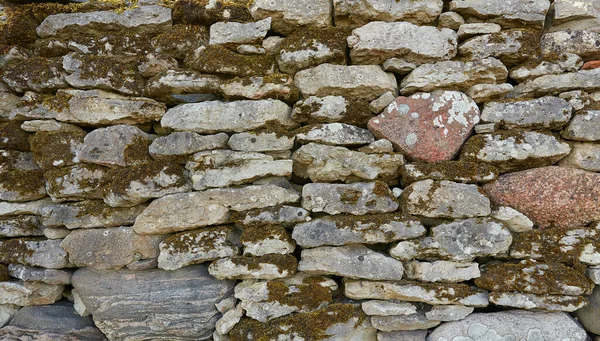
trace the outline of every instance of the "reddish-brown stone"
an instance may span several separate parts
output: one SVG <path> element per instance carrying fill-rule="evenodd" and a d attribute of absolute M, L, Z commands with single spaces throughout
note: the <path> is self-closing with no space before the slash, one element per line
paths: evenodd
<path fill-rule="evenodd" d="M 583 64 L 585 65 L 582 66 L 582 70 L 589 70 L 593 69 L 600 68 L 600 60 L 596 60 L 592 61 L 589 61 Z"/>
<path fill-rule="evenodd" d="M 547 228 L 551 227 L 564 228 L 584 227 L 592 222 L 600 220 L 600 174 L 577 169 L 554 166 L 549 166 L 512 173 L 500 176 L 496 182 L 484 185 L 484 189 L 496 204 L 509 206 L 528 216 L 539 228 Z"/>
<path fill-rule="evenodd" d="M 461 146 L 470 134 L 475 124 L 479 122 L 480 113 L 476 103 L 465 94 L 455 91 L 435 91 L 431 93 L 416 93 L 409 97 L 400 96 L 386 108 L 383 113 L 369 121 L 368 128 L 376 137 L 390 140 L 396 150 L 402 152 L 408 159 L 429 162 L 435 162 L 454 159 Z"/>

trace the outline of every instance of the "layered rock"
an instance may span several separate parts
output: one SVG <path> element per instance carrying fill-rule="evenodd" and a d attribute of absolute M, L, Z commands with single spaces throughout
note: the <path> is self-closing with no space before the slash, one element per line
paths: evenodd
<path fill-rule="evenodd" d="M 439 16 L 442 11 L 442 3 L 438 0 L 420 0 L 409 2 L 395 2 L 387 0 L 362 0 L 358 1 L 340 0 L 334 0 L 333 5 L 336 26 L 345 26 L 356 27 L 361 26 L 372 21 L 383 21 L 387 22 L 400 21 L 404 21 L 419 25 L 431 23 Z"/>

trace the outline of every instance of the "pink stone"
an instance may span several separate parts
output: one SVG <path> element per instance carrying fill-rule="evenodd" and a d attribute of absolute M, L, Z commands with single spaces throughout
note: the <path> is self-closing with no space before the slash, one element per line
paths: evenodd
<path fill-rule="evenodd" d="M 473 128 L 479 121 L 480 112 L 475 102 L 462 92 L 452 91 L 435 91 L 431 93 L 417 93 L 407 97 L 398 97 L 378 116 L 371 119 L 368 124 L 368 128 L 376 137 L 390 140 L 396 150 L 402 153 L 409 159 L 430 162 L 436 162 L 453 159 L 457 154 L 464 141 L 468 138 Z"/>
<path fill-rule="evenodd" d="M 583 70 L 587 70 L 599 68 L 600 66 L 600 60 L 595 60 L 593 61 L 589 61 L 584 64 L 581 69 Z"/>
<path fill-rule="evenodd" d="M 484 185 L 484 189 L 496 204 L 509 206 L 526 215 L 540 228 L 556 227 L 561 228 L 574 228 L 583 227 L 592 222 L 600 220 L 600 174 L 577 169 L 554 166 L 549 166 L 512 173 L 500 176 L 496 182 Z"/>

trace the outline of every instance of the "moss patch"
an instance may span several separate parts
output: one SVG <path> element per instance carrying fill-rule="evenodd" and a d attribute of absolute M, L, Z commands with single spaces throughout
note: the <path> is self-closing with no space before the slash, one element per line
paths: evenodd
<path fill-rule="evenodd" d="M 45 180 L 42 170 L 10 170 L 8 171 L 0 171 L 0 187 L 2 191 L 13 192 L 18 193 L 19 197 L 29 200 L 33 200 L 41 198 L 45 196 Z"/>
<path fill-rule="evenodd" d="M 123 62 L 116 57 L 75 54 L 73 58 L 81 62 L 79 78 L 86 80 L 98 80 L 97 87 L 112 90 L 123 91 L 121 90 L 126 89 L 135 94 L 142 94 L 145 84 L 143 77 L 138 73 L 137 64 L 134 62 Z"/>
<path fill-rule="evenodd" d="M 238 76 L 258 76 L 272 73 L 275 69 L 275 62 L 272 56 L 268 55 L 246 55 L 238 54 L 218 45 L 209 45 L 198 50 L 189 56 L 185 61 L 186 66 L 199 71 L 214 74 L 220 74 Z"/>
<path fill-rule="evenodd" d="M 241 244 L 253 244 L 261 242 L 265 240 L 279 240 L 288 242 L 293 243 L 289 235 L 284 228 L 277 226 L 264 226 L 260 227 L 249 227 L 245 228 L 240 238 Z"/>
<path fill-rule="evenodd" d="M 13 263 L 24 264 L 28 264 L 27 260 L 35 254 L 34 250 L 30 249 L 29 244 L 33 242 L 41 241 L 41 238 L 14 238 L 10 239 L 4 240 L 0 243 L 0 262 L 8 264 Z"/>
<path fill-rule="evenodd" d="M 36 162 L 44 169 L 74 165 L 75 164 L 76 150 L 83 142 L 86 133 L 83 131 L 49 131 L 45 132 L 37 132 L 30 138 L 31 148 Z"/>
<path fill-rule="evenodd" d="M 245 266 L 249 270 L 261 270 L 261 264 L 272 264 L 277 266 L 280 274 L 283 274 L 286 270 L 290 276 L 296 273 L 298 264 L 297 259 L 293 255 L 287 254 L 283 255 L 277 254 L 269 254 L 264 256 L 256 257 L 238 256 L 230 258 L 231 262 L 236 265 L 241 266 Z"/>
<path fill-rule="evenodd" d="M 164 188 L 154 180 L 161 176 L 161 173 L 169 177 L 174 176 L 177 180 L 167 187 L 175 187 L 184 186 L 187 180 L 182 166 L 178 164 L 172 164 L 165 160 L 160 160 L 136 165 L 129 167 L 119 167 L 110 169 L 103 178 L 101 186 L 105 196 L 112 194 L 126 194 L 132 182 L 138 182 L 147 185 L 151 182 L 155 183 L 156 187 Z"/>
<path fill-rule="evenodd" d="M 301 284 L 295 285 L 287 285 L 281 281 L 271 281 L 267 282 L 267 288 L 269 293 L 267 301 L 272 302 L 277 302 L 283 305 L 297 307 L 303 311 L 309 311 L 317 309 L 326 304 L 332 301 L 331 289 L 320 284 L 328 279 L 321 276 L 306 277 Z"/>
<path fill-rule="evenodd" d="M 447 180 L 456 182 L 471 183 L 487 182 L 495 180 L 498 175 L 498 171 L 494 166 L 482 163 L 475 162 L 455 161 L 442 161 L 435 163 L 425 163 L 421 162 L 412 164 L 411 165 L 415 172 L 407 172 L 405 168 L 402 168 L 402 180 L 409 183 L 426 179 L 439 180 Z"/>
<path fill-rule="evenodd" d="M 235 248 L 235 245 L 228 240 L 228 236 L 232 233 L 232 227 L 223 226 L 221 227 L 203 228 L 198 230 L 190 231 L 174 234 L 163 241 L 164 246 L 163 248 L 171 249 L 170 252 L 177 253 L 198 253 L 207 252 L 227 246 Z M 204 258 L 200 262 L 206 261 Z"/>
<path fill-rule="evenodd" d="M 183 59 L 197 48 L 204 45 L 207 45 L 209 41 L 209 31 L 207 27 L 194 25 L 174 25 L 166 30 L 166 31 L 154 37 L 151 42 L 152 46 L 156 51 L 167 55 L 177 59 Z"/>
<path fill-rule="evenodd" d="M 15 122 L 8 122 L 4 123 L 0 123 L 0 149 L 9 150 L 23 151 L 25 152 L 30 150 L 29 138 L 30 134 L 20 128 L 21 123 Z"/>
<path fill-rule="evenodd" d="M 173 21 L 177 24 L 191 24 L 196 25 L 209 26 L 217 22 L 224 21 L 244 22 L 253 20 L 248 8 L 252 1 L 245 0 L 243 1 L 238 1 L 216 0 L 214 6 L 207 6 L 213 1 L 207 0 L 179 0 L 173 4 Z"/>

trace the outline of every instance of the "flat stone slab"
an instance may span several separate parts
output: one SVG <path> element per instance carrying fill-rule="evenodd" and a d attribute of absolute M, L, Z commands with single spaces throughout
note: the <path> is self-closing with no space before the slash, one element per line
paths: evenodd
<path fill-rule="evenodd" d="M 556 95 L 564 92 L 578 90 L 590 92 L 600 91 L 600 68 L 596 69 L 586 70 L 555 75 L 549 75 L 541 76 L 531 80 L 526 81 L 514 87 L 513 91 L 507 96 L 511 97 L 536 97 L 548 95 Z"/>
<path fill-rule="evenodd" d="M 414 24 L 421 25 L 430 23 L 438 17 L 442 11 L 443 3 L 439 0 L 419 0 L 407 2 L 396 2 L 392 0 L 361 0 L 357 1 L 347 0 L 334 0 L 333 2 L 335 21 L 336 26 L 341 26 L 358 27 L 373 21 L 383 21 L 387 22 L 402 21 L 410 22 Z"/>
<path fill-rule="evenodd" d="M 228 135 L 225 133 L 219 133 L 212 135 L 202 135 L 192 132 L 174 132 L 168 135 L 159 137 L 153 140 L 149 147 L 149 152 L 152 157 L 157 159 L 164 158 L 184 158 L 199 151 L 225 148 L 229 139 Z"/>
<path fill-rule="evenodd" d="M 298 264 L 297 260 L 293 255 L 287 254 L 270 254 L 265 256 L 255 257 L 239 256 L 219 259 L 211 263 L 208 269 L 211 275 L 219 279 L 254 280 L 262 279 L 269 280 L 290 277 L 296 274 Z"/>
<path fill-rule="evenodd" d="M 582 308 L 587 305 L 587 300 L 582 296 L 541 295 L 531 294 L 527 294 L 516 292 L 492 292 L 490 295 L 490 302 L 499 306 L 506 306 L 515 308 L 554 311 L 574 312 Z"/>
<path fill-rule="evenodd" d="M 55 269 L 48 269 L 18 264 L 9 264 L 8 269 L 10 275 L 15 278 L 25 281 L 37 281 L 49 284 L 67 285 L 71 283 L 72 271 Z"/>
<path fill-rule="evenodd" d="M 146 96 L 168 104 L 177 104 L 198 102 L 215 100 L 221 92 L 221 86 L 223 81 L 219 76 L 204 74 L 187 69 L 185 70 L 167 70 L 159 73 L 148 80 L 146 87 Z"/>
<path fill-rule="evenodd" d="M 569 53 L 575 54 L 586 60 L 597 59 L 597 45 L 600 44 L 600 33 L 592 30 L 570 30 L 566 31 L 549 32 L 542 35 L 540 45 L 543 55 Z"/>
<path fill-rule="evenodd" d="M 434 320 L 447 322 L 452 321 L 458 321 L 463 319 L 474 311 L 474 307 L 469 307 L 457 305 L 438 305 L 432 307 L 430 311 L 426 312 L 425 315 L 429 320 Z"/>
<path fill-rule="evenodd" d="M 370 300 L 368 301 L 364 301 L 361 303 L 361 307 L 365 313 L 370 316 L 389 316 L 408 315 L 417 314 L 417 307 L 411 303 L 394 301 L 382 300 Z"/>
<path fill-rule="evenodd" d="M 594 172 L 600 172 L 600 146 L 593 143 L 580 143 L 574 142 L 570 144 L 571 148 L 571 153 L 559 163 L 560 166 L 573 167 Z"/>
<path fill-rule="evenodd" d="M 440 321 L 430 320 L 422 313 L 416 313 L 416 314 L 401 316 L 375 316 L 371 317 L 371 323 L 378 330 L 387 332 L 394 331 L 406 331 L 428 329 L 435 327 L 441 323 Z"/>
<path fill-rule="evenodd" d="M 570 140 L 587 141 L 595 141 L 600 140 L 600 131 L 596 128 L 600 122 L 600 110 L 583 110 L 575 114 L 562 133 L 563 137 Z"/>
<path fill-rule="evenodd" d="M 371 143 L 375 141 L 375 139 L 371 133 L 366 129 L 342 123 L 332 123 L 328 124 L 320 124 L 310 127 L 310 129 L 304 132 L 300 132 L 296 134 L 296 141 L 300 143 L 308 143 L 313 142 L 337 146 L 347 146 L 351 147 L 355 146 L 359 146 Z"/>
<path fill-rule="evenodd" d="M 458 161 L 442 161 L 434 163 L 416 162 L 418 163 L 405 164 L 401 170 L 402 182 L 408 184 L 418 181 L 430 179 L 433 180 L 444 180 L 463 183 L 483 183 L 495 180 L 498 176 L 498 172 L 494 166 L 482 163 Z"/>
<path fill-rule="evenodd" d="M 96 129 L 85 135 L 83 143 L 80 150 L 78 151 L 77 156 L 81 162 L 97 164 L 108 166 L 130 166 L 141 163 L 147 162 L 151 160 L 147 151 L 148 146 L 154 137 L 136 127 L 128 125 L 114 125 L 104 128 Z"/>
<path fill-rule="evenodd" d="M 478 263 L 463 263 L 439 260 L 438 261 L 428 262 L 413 261 L 406 264 L 406 278 L 411 279 L 427 282 L 463 282 L 474 278 L 478 278 L 481 275 Z"/>
<path fill-rule="evenodd" d="M 283 227 L 275 226 L 256 226 L 245 228 L 240 237 L 240 241 L 243 247 L 243 255 L 252 256 L 263 256 L 269 254 L 290 254 L 294 252 L 296 245 L 290 235 Z"/>
<path fill-rule="evenodd" d="M 468 40 L 459 46 L 458 51 L 458 56 L 468 60 L 475 60 L 490 57 L 498 58 L 502 63 L 508 66 L 515 66 L 526 62 L 539 56 L 539 31 L 534 31 L 526 29 L 511 29 L 493 33 L 477 36 Z"/>
<path fill-rule="evenodd" d="M 0 304 L 12 304 L 20 306 L 27 306 L 46 305 L 54 303 L 62 297 L 64 286 L 62 285 L 47 284 L 42 282 L 14 280 L 10 281 L 0 282 Z"/>
<path fill-rule="evenodd" d="M 45 206 L 41 211 L 42 219 L 44 226 L 49 227 L 59 227 L 64 226 L 69 229 L 85 228 L 114 227 L 130 225 L 134 223 L 137 216 L 145 209 L 146 205 L 139 205 L 131 207 L 116 208 L 106 205 L 102 200 L 90 200 L 72 203 L 64 203 Z"/>
<path fill-rule="evenodd" d="M 32 266 L 36 266 L 51 269 L 59 269 L 68 266 L 67 253 L 60 246 L 61 240 L 46 240 L 38 238 L 13 238 L 0 241 L 0 261 L 7 264 L 14 263 Z"/>
<path fill-rule="evenodd" d="M 236 222 L 236 224 L 244 227 L 255 226 L 279 226 L 287 228 L 291 227 L 297 224 L 311 220 L 309 212 L 303 208 L 285 205 L 277 205 L 273 207 L 268 207 L 261 209 L 256 209 L 240 212 L 232 212 L 231 216 L 231 220 Z"/>
<path fill-rule="evenodd" d="M 252 44 L 261 43 L 264 38 L 271 27 L 271 17 L 254 22 L 243 23 L 233 22 L 218 22 L 210 26 L 210 39 L 209 44 L 218 44 L 228 46 L 236 46 L 240 44 Z"/>
<path fill-rule="evenodd" d="M 520 127 L 534 129 L 544 129 L 558 130 L 570 120 L 572 108 L 568 102 L 561 98 L 549 96 L 546 96 L 541 98 L 530 100 L 511 102 L 496 102 L 486 103 L 484 109 L 481 114 L 481 121 L 496 123 L 506 129 L 511 129 Z"/>
<path fill-rule="evenodd" d="M 535 0 L 527 3 L 523 3 L 517 0 L 511 0 L 507 1 L 497 0 L 490 1 L 482 0 L 456 0 L 450 2 L 450 10 L 458 13 L 463 16 L 476 18 L 482 20 L 499 24 L 504 28 L 530 26 L 542 28 L 546 17 L 546 13 L 549 9 L 550 5 L 550 1 L 546 0 Z"/>
<path fill-rule="evenodd" d="M 43 236 L 43 231 L 44 227 L 41 222 L 38 216 L 32 215 L 18 215 L 20 216 L 8 217 L 0 218 L 0 237 L 10 237 L 33 236 Z"/>

